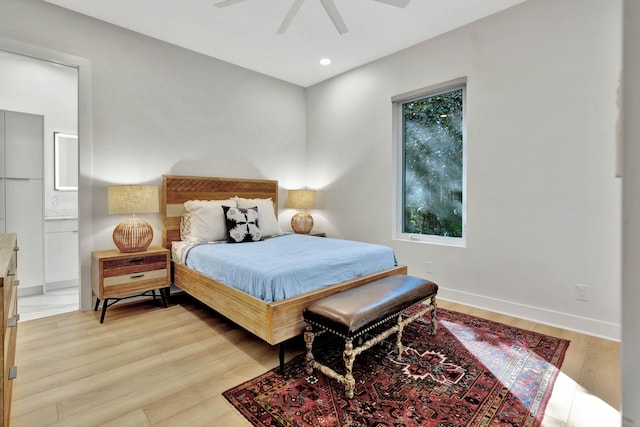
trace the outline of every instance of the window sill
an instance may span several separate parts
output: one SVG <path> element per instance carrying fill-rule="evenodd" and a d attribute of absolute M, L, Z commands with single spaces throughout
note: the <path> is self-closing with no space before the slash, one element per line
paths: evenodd
<path fill-rule="evenodd" d="M 402 242 L 407 242 L 423 244 L 427 244 L 444 246 L 466 248 L 466 238 L 453 238 L 436 236 L 432 236 L 409 234 L 403 234 L 394 238 L 394 240 Z"/>

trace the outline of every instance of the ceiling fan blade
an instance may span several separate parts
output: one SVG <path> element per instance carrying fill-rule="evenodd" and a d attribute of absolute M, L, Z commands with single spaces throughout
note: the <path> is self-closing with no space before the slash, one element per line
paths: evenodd
<path fill-rule="evenodd" d="M 281 34 L 285 33 L 294 18 L 297 14 L 300 8 L 304 2 L 304 0 L 294 0 L 294 1 L 289 10 L 287 14 L 283 20 L 280 26 L 276 32 L 277 34 Z"/>
<path fill-rule="evenodd" d="M 245 1 L 247 0 L 226 0 L 215 4 L 216 7 L 221 8 L 229 6 Z"/>
<path fill-rule="evenodd" d="M 339 12 L 333 0 L 320 0 L 322 4 L 333 23 L 337 30 L 339 34 L 343 34 L 349 31 Z"/>
<path fill-rule="evenodd" d="M 397 7 L 403 8 L 407 6 L 409 4 L 410 0 L 373 0 L 375 1 Z"/>

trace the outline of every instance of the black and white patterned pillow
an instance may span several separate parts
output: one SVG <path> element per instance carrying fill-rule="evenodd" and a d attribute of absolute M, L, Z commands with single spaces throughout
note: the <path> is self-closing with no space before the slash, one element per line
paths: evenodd
<path fill-rule="evenodd" d="M 231 243 L 247 242 L 262 241 L 262 234 L 259 226 L 258 215 L 258 207 L 246 208 L 239 208 L 222 206 L 225 216 L 227 232 L 227 241 Z"/>

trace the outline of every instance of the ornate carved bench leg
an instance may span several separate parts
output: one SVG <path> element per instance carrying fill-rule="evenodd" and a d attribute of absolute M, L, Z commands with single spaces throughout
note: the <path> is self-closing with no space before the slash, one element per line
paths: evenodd
<path fill-rule="evenodd" d="M 352 373 L 355 356 L 353 349 L 352 341 L 348 338 L 345 342 L 345 349 L 343 353 L 343 358 L 345 366 L 345 373 L 344 377 L 345 381 L 345 398 L 352 399 L 354 395 L 355 384 L 355 380 Z"/>
<path fill-rule="evenodd" d="M 308 325 L 304 334 L 304 338 L 306 346 L 305 369 L 308 375 L 313 372 L 313 365 L 314 357 L 312 353 L 312 349 L 314 338 L 314 334 L 312 331 L 312 326 Z"/>
<path fill-rule="evenodd" d="M 402 337 L 404 324 L 402 320 L 402 316 L 398 316 L 398 328 L 396 340 L 397 356 L 397 360 L 400 361 L 402 360 L 403 348 L 402 341 Z"/>
<path fill-rule="evenodd" d="M 434 295 L 431 299 L 431 307 L 432 305 L 431 314 L 431 329 L 430 334 L 435 337 L 437 330 L 437 322 L 436 315 L 437 305 L 436 300 Z"/>

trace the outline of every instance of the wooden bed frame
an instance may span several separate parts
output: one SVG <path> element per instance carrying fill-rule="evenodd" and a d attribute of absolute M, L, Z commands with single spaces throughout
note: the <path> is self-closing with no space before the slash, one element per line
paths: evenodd
<path fill-rule="evenodd" d="M 280 344 L 288 339 L 303 334 L 305 326 L 301 313 L 310 303 L 341 291 L 359 286 L 390 275 L 407 274 L 406 266 L 400 266 L 279 301 L 267 303 L 244 292 L 234 289 L 172 260 L 173 283 L 178 287 L 245 329 L 272 345 Z M 189 200 L 220 200 L 236 196 L 246 198 L 272 198 L 277 213 L 278 199 L 278 181 L 268 180 L 215 178 L 209 177 L 164 175 L 162 181 L 161 197 L 162 237 L 163 246 L 170 249 L 172 242 L 180 240 L 180 217 L 185 211 L 183 203 Z"/>

